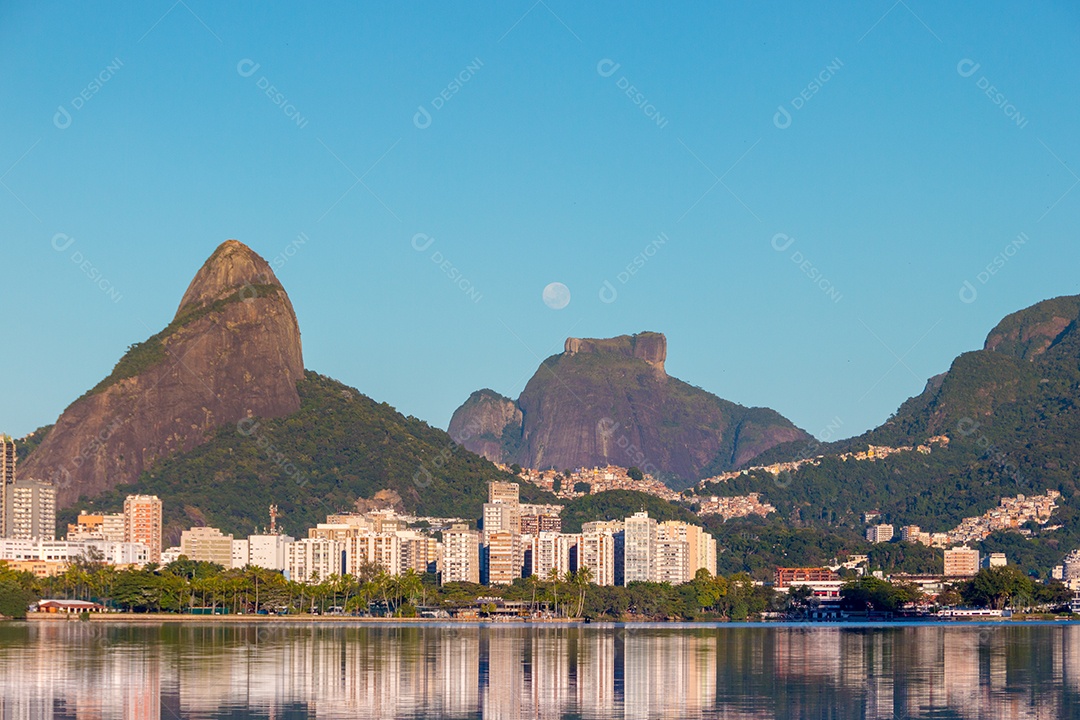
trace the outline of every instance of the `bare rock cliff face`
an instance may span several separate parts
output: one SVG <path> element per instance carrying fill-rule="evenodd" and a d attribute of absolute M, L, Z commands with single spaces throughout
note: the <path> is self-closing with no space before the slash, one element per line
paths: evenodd
<path fill-rule="evenodd" d="M 581 353 L 608 353 L 630 358 L 638 358 L 663 371 L 667 348 L 666 338 L 662 333 L 645 332 L 630 336 L 623 336 L 607 339 L 592 339 L 568 338 L 564 344 L 564 355 L 571 356 Z"/>
<path fill-rule="evenodd" d="M 516 448 L 521 432 L 522 414 L 514 401 L 487 388 L 473 393 L 463 406 L 456 411 L 447 430 L 451 438 L 471 451 L 493 462 L 502 462 L 508 455 L 508 444 L 511 451 Z"/>
<path fill-rule="evenodd" d="M 203 444 L 217 428 L 250 416 L 269 418 L 291 414 L 301 407 L 296 383 L 304 377 L 299 327 L 290 300 L 266 261 L 240 242 L 231 239 L 222 244 L 198 271 L 183 297 L 174 320 L 160 333 L 128 350 L 111 375 L 65 410 L 45 439 L 20 468 L 21 476 L 52 480 L 58 487 L 58 505 L 65 508 L 82 495 L 94 495 L 134 480 L 157 459 Z"/>
<path fill-rule="evenodd" d="M 449 431 L 472 427 L 477 430 L 459 441 L 468 449 L 504 463 L 517 463 L 527 467 L 560 469 L 608 465 L 637 466 L 647 472 L 697 480 L 704 468 L 735 468 L 780 443 L 809 439 L 808 435 L 774 411 L 763 408 L 747 408 L 722 399 L 665 374 L 666 338 L 660 333 L 648 332 L 605 339 L 567 338 L 563 353 L 545 360 L 515 403 L 489 390 L 476 393 L 454 414 Z"/>

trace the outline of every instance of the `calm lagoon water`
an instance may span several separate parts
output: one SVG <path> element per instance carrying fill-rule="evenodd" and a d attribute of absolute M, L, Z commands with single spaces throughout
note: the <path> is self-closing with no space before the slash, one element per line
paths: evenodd
<path fill-rule="evenodd" d="M 332 623 L 126 625 L 70 622 L 0 623 L 0 718 L 168 719 L 215 718 L 809 718 L 913 720 L 917 718 L 1080 718 L 1080 624 L 827 626 L 729 625 L 347 625 Z"/>

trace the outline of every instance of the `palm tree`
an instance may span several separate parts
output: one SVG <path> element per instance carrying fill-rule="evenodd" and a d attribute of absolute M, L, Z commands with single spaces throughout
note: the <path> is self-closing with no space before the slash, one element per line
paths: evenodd
<path fill-rule="evenodd" d="M 526 579 L 526 584 L 531 590 L 532 598 L 530 608 L 530 613 L 534 614 L 536 610 L 536 597 L 538 582 L 536 575 L 529 575 Z"/>
<path fill-rule="evenodd" d="M 421 579 L 414 569 L 410 568 L 403 574 L 398 576 L 396 584 L 398 592 L 403 599 L 407 598 L 410 605 L 416 606 L 416 596 L 424 591 Z"/>
<path fill-rule="evenodd" d="M 579 591 L 579 599 L 576 617 L 581 617 L 583 610 L 587 589 L 593 579 L 592 570 L 587 566 L 581 566 L 574 574 L 574 582 L 577 586 Z"/>
<path fill-rule="evenodd" d="M 558 569 L 553 567 L 548 571 L 548 579 L 552 586 L 552 590 L 554 601 L 554 612 L 557 617 L 558 613 L 558 585 L 560 578 Z"/>

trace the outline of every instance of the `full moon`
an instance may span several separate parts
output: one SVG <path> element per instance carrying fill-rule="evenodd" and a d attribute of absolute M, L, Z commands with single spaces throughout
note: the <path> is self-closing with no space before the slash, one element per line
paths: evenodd
<path fill-rule="evenodd" d="M 550 308 L 556 310 L 560 310 L 564 308 L 569 304 L 571 297 L 568 287 L 564 284 L 559 282 L 552 282 L 545 287 L 542 294 L 543 302 Z"/>

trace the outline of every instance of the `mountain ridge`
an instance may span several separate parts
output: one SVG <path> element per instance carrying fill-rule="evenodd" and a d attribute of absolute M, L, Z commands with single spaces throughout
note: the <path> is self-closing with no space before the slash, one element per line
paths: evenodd
<path fill-rule="evenodd" d="M 95 494 L 132 481 L 159 458 L 198 446 L 217 428 L 251 416 L 276 417 L 292 413 L 301 406 L 296 384 L 304 375 L 299 327 L 289 298 L 267 262 L 238 240 L 228 240 L 220 245 L 197 271 L 172 320 L 163 330 L 130 347 L 107 376 L 69 406 L 20 469 L 22 476 L 50 480 L 58 489 L 58 506 L 65 507 L 84 494 Z"/>
<path fill-rule="evenodd" d="M 467 448 L 494 461 L 541 469 L 561 469 L 602 465 L 639 466 L 644 471 L 667 477 L 676 485 L 696 478 L 705 467 L 732 468 L 744 463 L 782 441 L 809 440 L 810 436 L 771 408 L 749 408 L 723 399 L 666 374 L 667 339 L 662 333 L 646 332 L 601 339 L 567 338 L 562 353 L 545 358 L 516 401 L 490 390 L 473 393 L 451 418 L 448 432 Z"/>

